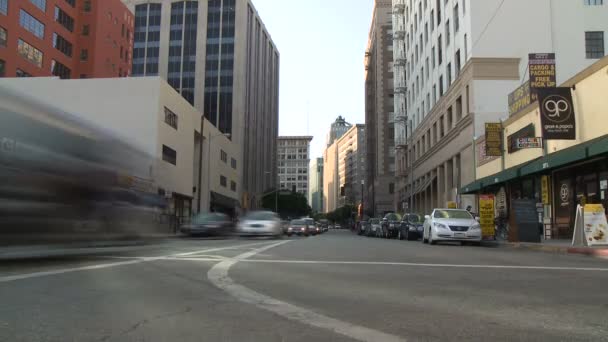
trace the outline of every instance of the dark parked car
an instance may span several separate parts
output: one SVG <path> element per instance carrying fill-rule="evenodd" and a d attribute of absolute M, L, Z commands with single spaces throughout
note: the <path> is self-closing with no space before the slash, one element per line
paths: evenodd
<path fill-rule="evenodd" d="M 219 213 L 205 213 L 197 215 L 192 218 L 191 223 L 182 225 L 180 228 L 181 233 L 192 236 L 198 235 L 211 236 L 223 236 L 231 234 L 233 231 L 233 223 L 229 216 Z"/>
<path fill-rule="evenodd" d="M 292 220 L 289 225 L 287 232 L 287 235 L 290 236 L 294 234 L 302 236 L 309 236 L 310 232 L 309 230 L 310 228 L 306 220 L 302 219 L 297 219 L 299 220 Z"/>
<path fill-rule="evenodd" d="M 398 237 L 399 228 L 401 223 L 402 218 L 399 214 L 393 213 L 389 213 L 385 215 L 382 221 L 382 229 L 384 237 L 389 239 Z"/>
<path fill-rule="evenodd" d="M 405 214 L 401 222 L 398 234 L 399 241 L 404 239 L 409 240 L 417 240 L 421 238 L 423 233 L 423 229 L 424 219 L 421 215 L 412 213 L 410 214 Z"/>

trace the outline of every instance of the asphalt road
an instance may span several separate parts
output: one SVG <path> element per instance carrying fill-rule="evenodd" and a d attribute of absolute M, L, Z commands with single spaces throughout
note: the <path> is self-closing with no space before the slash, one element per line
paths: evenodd
<path fill-rule="evenodd" d="M 79 255 L 0 262 L 0 341 L 375 341 L 608 341 L 608 262 L 583 256 L 560 255 L 514 249 L 448 245 L 430 246 L 421 243 L 360 237 L 346 231 L 331 231 L 321 236 L 275 240 L 237 239 L 233 240 L 175 239 L 156 245 L 99 249 Z"/>

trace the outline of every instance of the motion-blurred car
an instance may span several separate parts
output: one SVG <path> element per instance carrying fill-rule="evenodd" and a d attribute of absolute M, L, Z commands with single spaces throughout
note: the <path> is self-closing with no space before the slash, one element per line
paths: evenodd
<path fill-rule="evenodd" d="M 423 243 L 427 243 L 434 244 L 439 241 L 451 241 L 472 242 L 475 244 L 481 244 L 481 230 L 480 225 L 468 211 L 461 209 L 434 209 L 431 215 L 425 216 L 423 236 Z"/>
<path fill-rule="evenodd" d="M 276 213 L 268 211 L 254 211 L 243 217 L 237 226 L 236 233 L 241 236 L 266 236 L 278 238 L 282 237 L 283 233 L 280 219 Z"/>
<path fill-rule="evenodd" d="M 310 235 L 315 235 L 320 234 L 322 233 L 321 229 L 317 226 L 313 218 L 304 218 L 303 220 L 307 223 Z"/>
<path fill-rule="evenodd" d="M 292 220 L 290 223 L 287 231 L 287 235 L 290 236 L 292 235 L 307 236 L 309 235 L 309 227 L 306 221 L 302 219 L 297 219 L 299 220 Z"/>
<path fill-rule="evenodd" d="M 382 221 L 382 228 L 384 237 L 389 239 L 398 237 L 399 228 L 401 224 L 402 217 L 396 213 L 389 213 L 385 215 Z"/>
<path fill-rule="evenodd" d="M 334 229 L 341 229 L 341 225 L 339 224 L 335 224 L 334 227 Z"/>
<path fill-rule="evenodd" d="M 233 224 L 229 216 L 219 213 L 205 213 L 194 216 L 189 224 L 185 224 L 180 227 L 180 233 L 191 236 L 203 235 L 208 236 L 224 236 L 232 234 Z"/>
<path fill-rule="evenodd" d="M 421 215 L 415 214 L 405 214 L 402 220 L 399 228 L 398 237 L 399 240 L 417 240 L 422 237 L 424 220 Z"/>

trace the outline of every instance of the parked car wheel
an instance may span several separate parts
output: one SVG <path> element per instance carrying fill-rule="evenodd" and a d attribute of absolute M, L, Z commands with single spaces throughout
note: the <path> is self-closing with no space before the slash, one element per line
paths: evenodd
<path fill-rule="evenodd" d="M 426 236 L 426 230 L 425 229 L 423 233 L 423 237 L 422 241 L 424 245 L 425 244 L 428 243 L 428 239 L 424 236 Z"/>
<path fill-rule="evenodd" d="M 435 245 L 436 243 L 435 239 L 434 241 L 432 237 L 432 233 L 429 229 L 429 237 L 428 241 L 430 245 Z"/>

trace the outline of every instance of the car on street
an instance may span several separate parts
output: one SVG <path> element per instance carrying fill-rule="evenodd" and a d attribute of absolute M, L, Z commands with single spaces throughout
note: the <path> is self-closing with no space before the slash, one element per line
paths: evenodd
<path fill-rule="evenodd" d="M 423 233 L 424 218 L 420 214 L 411 213 L 409 214 L 405 214 L 403 217 L 399 228 L 398 237 L 399 240 L 417 240 L 421 238 Z"/>
<path fill-rule="evenodd" d="M 310 232 L 309 231 L 309 226 L 307 222 L 303 219 L 298 219 L 296 220 L 292 220 L 289 224 L 289 226 L 287 230 L 287 235 L 289 236 L 294 235 L 305 236 L 309 236 Z"/>
<path fill-rule="evenodd" d="M 192 217 L 191 222 L 180 227 L 180 233 L 191 236 L 223 236 L 230 235 L 233 230 L 233 223 L 229 216 L 221 213 L 203 213 Z"/>
<path fill-rule="evenodd" d="M 391 239 L 392 238 L 397 238 L 398 236 L 399 228 L 401 224 L 402 216 L 396 213 L 389 213 L 384 216 L 382 223 L 383 237 Z"/>
<path fill-rule="evenodd" d="M 423 235 L 423 242 L 426 243 L 434 244 L 440 241 L 450 241 L 471 242 L 475 244 L 480 244 L 482 236 L 480 225 L 477 221 L 468 211 L 461 209 L 434 209 L 431 215 L 425 216 Z"/>
<path fill-rule="evenodd" d="M 281 226 L 281 221 L 279 217 L 276 213 L 268 211 L 253 211 L 243 217 L 237 226 L 236 234 L 240 236 L 265 236 L 279 238 L 284 234 Z"/>
<path fill-rule="evenodd" d="M 317 226 L 313 218 L 304 218 L 303 220 L 307 223 L 310 235 L 317 235 L 322 233 L 321 229 Z"/>
<path fill-rule="evenodd" d="M 378 235 L 381 230 L 380 219 L 376 218 L 372 218 L 368 221 L 369 223 L 369 230 L 368 230 L 366 235 L 370 237 L 379 237 L 379 235 Z"/>
<path fill-rule="evenodd" d="M 334 227 L 334 229 L 341 229 L 341 225 L 339 224 L 335 224 Z"/>

